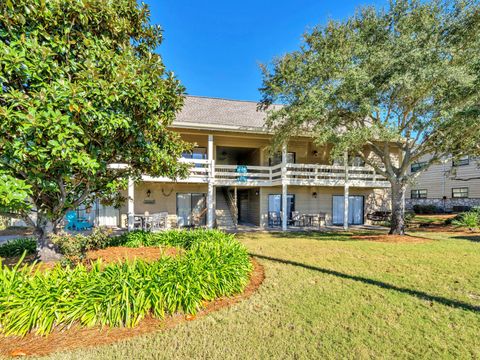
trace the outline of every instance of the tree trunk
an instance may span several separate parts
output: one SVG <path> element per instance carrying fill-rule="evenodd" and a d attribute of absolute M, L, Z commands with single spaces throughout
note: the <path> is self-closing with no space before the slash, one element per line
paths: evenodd
<path fill-rule="evenodd" d="M 55 247 L 50 238 L 51 234 L 55 232 L 56 226 L 43 215 L 44 214 L 38 213 L 37 223 L 35 229 L 35 234 L 37 237 L 37 258 L 43 262 L 56 261 L 60 260 L 62 256 L 57 251 Z"/>
<path fill-rule="evenodd" d="M 392 210 L 391 225 L 389 234 L 396 235 L 405 235 L 405 201 L 406 185 L 402 183 L 392 182 L 391 193 L 392 206 Z"/>

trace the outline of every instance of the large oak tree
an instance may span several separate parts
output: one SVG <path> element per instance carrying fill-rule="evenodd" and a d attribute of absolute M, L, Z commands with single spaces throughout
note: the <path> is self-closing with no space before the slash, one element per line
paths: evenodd
<path fill-rule="evenodd" d="M 268 123 L 275 133 L 275 143 L 280 144 L 293 135 L 310 131 L 319 144 L 333 143 L 333 156 L 338 156 L 345 151 L 362 157 L 391 183 L 392 213 L 391 234 L 404 234 L 404 201 L 406 186 L 422 172 L 410 173 L 409 167 L 428 155 L 429 159 L 422 171 L 452 152 L 456 156 L 478 151 L 480 135 L 479 104 L 480 44 L 480 9 L 478 1 L 442 1 L 398 0 L 390 2 L 388 9 L 379 11 L 371 7 L 362 8 L 352 17 L 344 21 L 330 21 L 327 25 L 318 27 L 304 35 L 304 43 L 299 50 L 275 59 L 272 64 L 263 67 L 264 74 L 261 107 L 268 109 L 274 101 L 285 105 L 278 110 L 269 112 Z M 369 147 L 374 156 L 369 156 L 361 150 Z"/>
<path fill-rule="evenodd" d="M 149 25 L 149 9 L 135 0 L 100 1 L 96 0 L 7 0 L 0 2 L 0 119 L 0 214 L 22 218 L 34 228 L 39 240 L 39 254 L 43 260 L 56 256 L 49 240 L 49 233 L 56 230 L 68 210 L 96 199 L 113 200 L 130 176 L 137 179 L 143 174 L 175 177 L 184 175 L 187 168 L 176 161 L 187 146 L 178 136 L 167 128 L 183 104 L 183 87 L 171 72 L 167 71 L 160 56 L 154 52 L 162 39 L 162 32 L 159 26 Z M 110 165 L 119 163 L 129 165 L 121 169 L 112 169 Z"/>

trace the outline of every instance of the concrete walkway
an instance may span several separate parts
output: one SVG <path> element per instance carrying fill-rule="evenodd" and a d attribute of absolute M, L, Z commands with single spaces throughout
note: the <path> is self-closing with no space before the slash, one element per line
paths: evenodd
<path fill-rule="evenodd" d="M 226 232 L 236 233 L 247 232 L 282 232 L 281 227 L 276 227 L 262 228 L 258 226 L 249 224 L 239 224 L 236 229 L 232 229 Z M 333 232 L 344 231 L 343 226 L 325 226 L 317 227 L 319 226 L 305 227 L 295 227 L 289 226 L 286 232 L 307 232 L 311 231 L 326 232 Z M 386 227 L 375 225 L 349 225 L 349 230 L 355 231 L 359 231 L 363 230 L 368 231 L 388 231 L 388 228 Z"/>
<path fill-rule="evenodd" d="M 21 238 L 29 237 L 30 236 L 20 235 L 2 235 L 4 236 L 0 236 L 0 245 L 14 239 Z"/>

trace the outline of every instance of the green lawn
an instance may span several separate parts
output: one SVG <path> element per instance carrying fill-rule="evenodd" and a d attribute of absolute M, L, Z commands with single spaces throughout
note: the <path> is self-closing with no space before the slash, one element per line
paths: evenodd
<path fill-rule="evenodd" d="M 247 300 L 228 308 L 166 331 L 135 338 L 109 346 L 51 355 L 51 359 L 103 359 L 118 358 L 141 359 L 173 358 L 256 359 L 279 358 L 295 359 L 310 358 L 453 358 L 480 358 L 480 237 L 454 238 L 443 234 L 415 233 L 438 240 L 424 243 L 382 243 L 353 240 L 346 234 L 283 234 L 250 233 L 238 236 L 241 240 L 266 268 L 266 280 L 257 293 Z"/>

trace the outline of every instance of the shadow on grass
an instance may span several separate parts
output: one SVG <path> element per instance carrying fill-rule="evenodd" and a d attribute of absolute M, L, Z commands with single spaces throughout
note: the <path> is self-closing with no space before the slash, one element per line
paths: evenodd
<path fill-rule="evenodd" d="M 331 241 L 359 241 L 356 239 L 352 239 L 352 236 L 373 235 L 378 235 L 385 234 L 385 232 L 369 230 L 359 230 L 354 232 L 331 231 L 333 232 L 319 231 L 310 231 L 288 232 L 272 232 L 271 235 L 272 237 L 281 238 L 298 238 L 314 240 Z"/>
<path fill-rule="evenodd" d="M 465 240 L 471 241 L 474 242 L 479 242 L 480 244 L 480 235 L 460 235 L 458 236 L 453 236 L 452 239 Z"/>
<path fill-rule="evenodd" d="M 401 287 L 380 281 L 359 276 L 346 274 L 341 272 L 305 264 L 289 260 L 275 258 L 254 253 L 250 253 L 251 256 L 258 258 L 300 267 L 310 270 L 317 271 L 321 273 L 367 284 L 409 295 L 425 300 L 438 303 L 455 308 L 473 312 L 480 312 L 480 306 L 473 305 L 460 301 L 429 294 L 422 291 Z"/>

